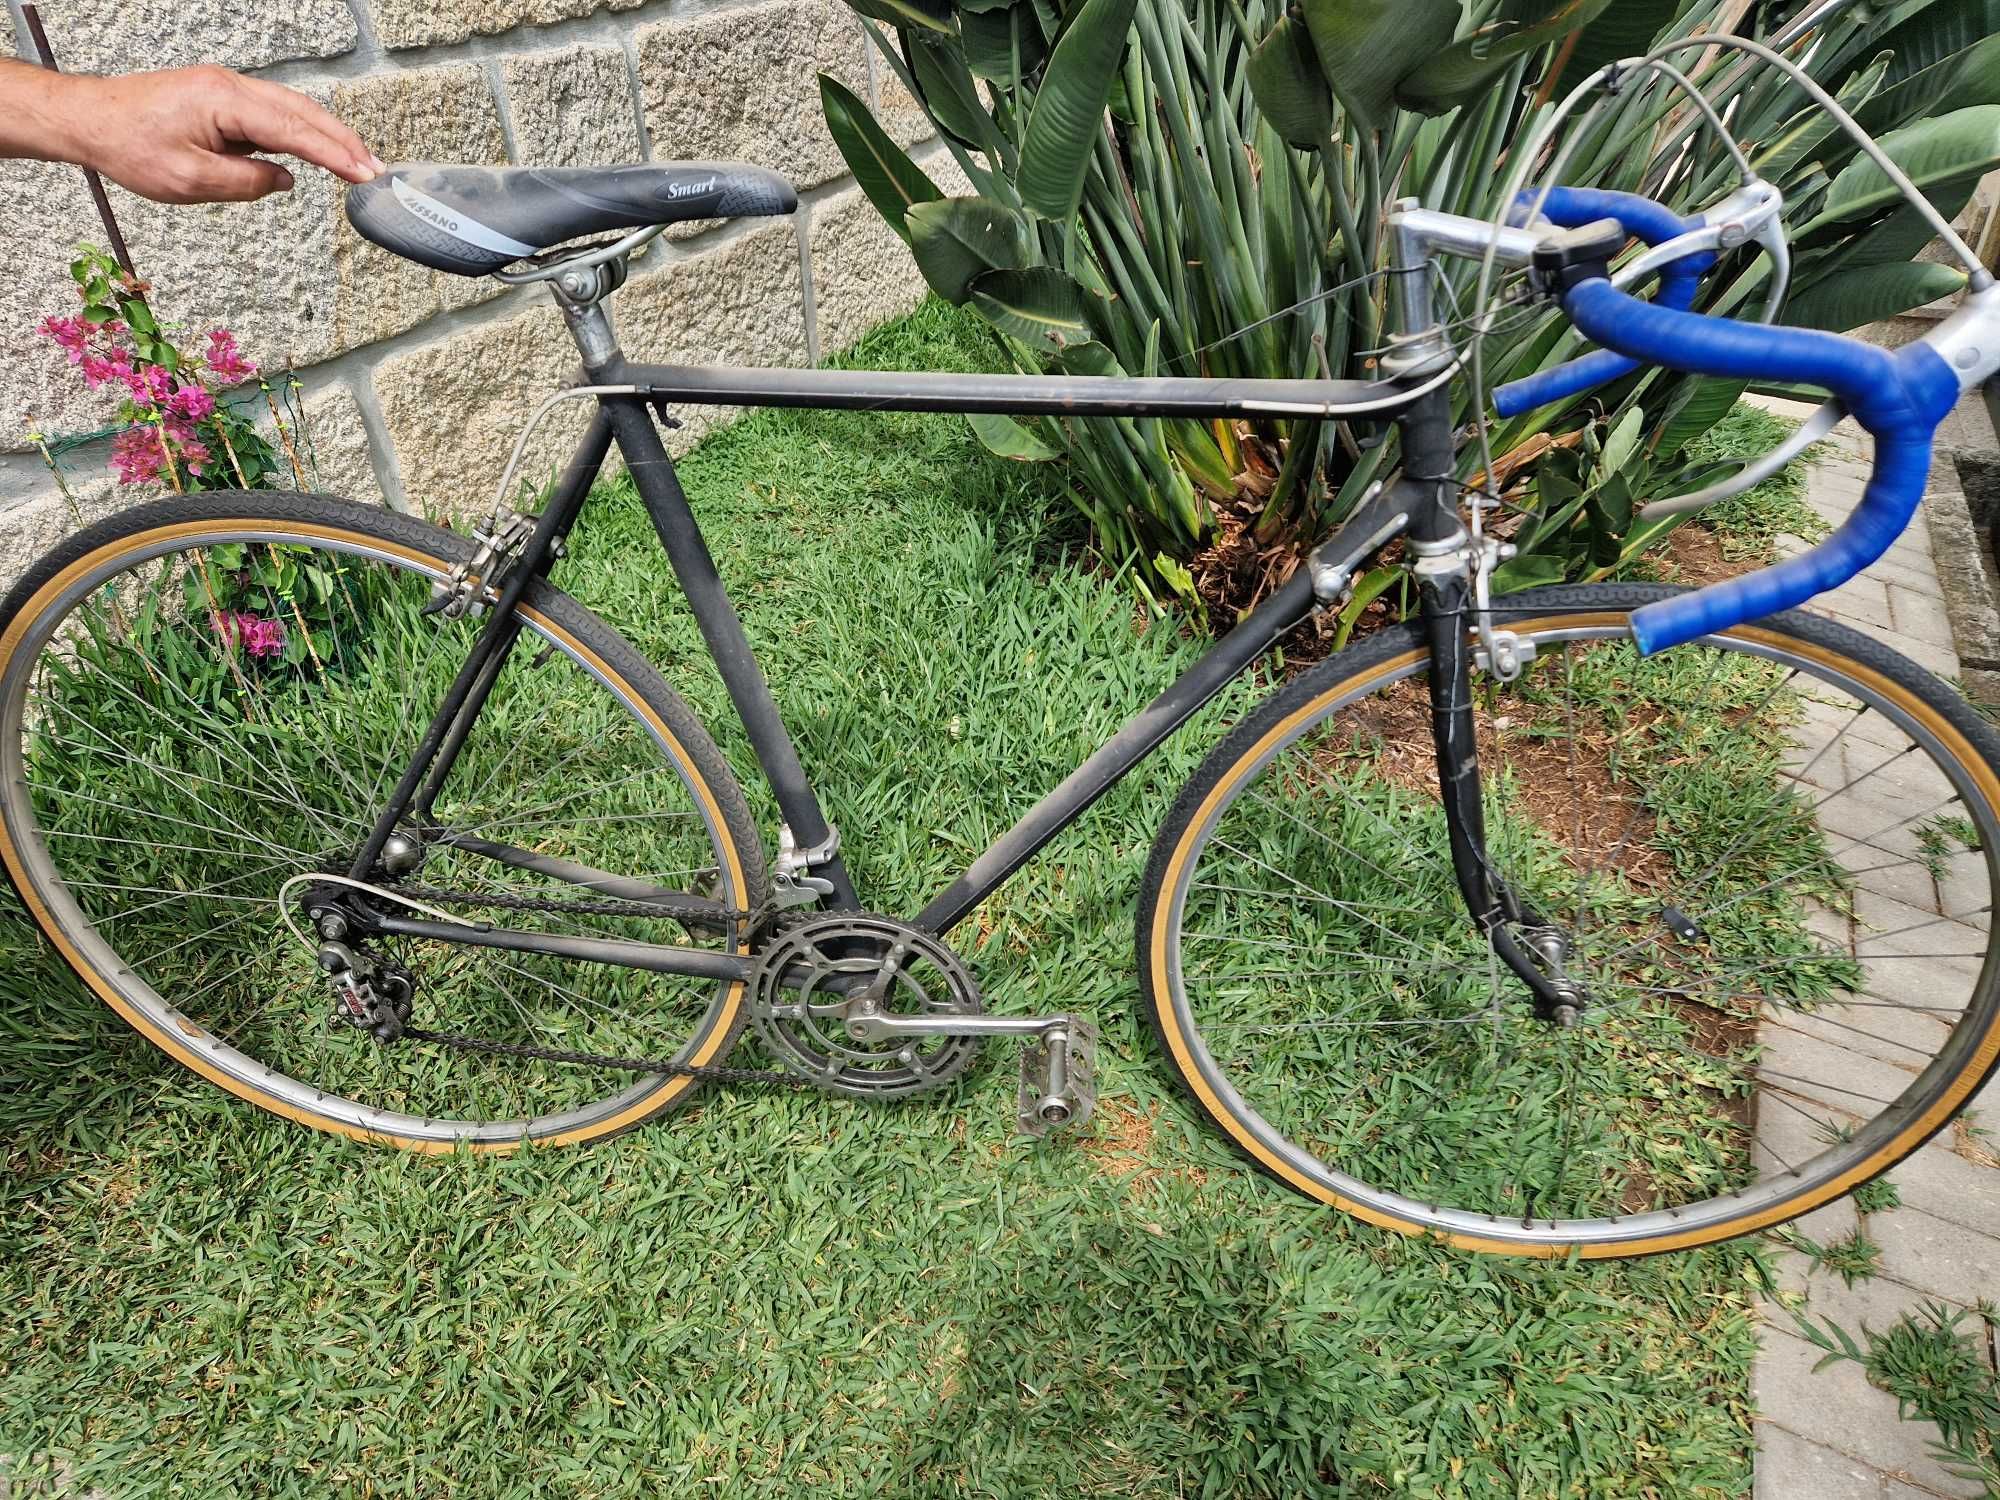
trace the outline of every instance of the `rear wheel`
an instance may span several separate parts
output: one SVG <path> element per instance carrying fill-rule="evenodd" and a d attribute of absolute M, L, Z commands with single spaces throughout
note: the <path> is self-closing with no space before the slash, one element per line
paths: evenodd
<path fill-rule="evenodd" d="M 407 517 L 317 496 L 230 494 L 150 505 L 79 535 L 39 564 L 0 611 L 0 856 L 35 920 L 76 973 L 162 1051 L 249 1101 L 315 1127 L 422 1150 L 593 1140 L 650 1118 L 690 1097 L 692 1079 L 622 1073 L 406 1039 L 385 1042 L 336 1018 L 332 987 L 284 918 L 300 921 L 313 874 L 345 874 L 483 623 L 424 613 L 434 585 L 471 552 L 465 540 Z M 655 670 L 601 622 L 553 588 L 535 586 L 518 609 L 523 630 L 449 780 L 390 880 L 452 915 L 555 935 L 626 938 L 743 951 L 740 926 L 689 927 L 649 916 L 586 910 L 597 893 L 494 855 L 519 850 L 747 911 L 764 898 L 763 856 L 740 791 L 708 736 Z M 385 987 L 409 986 L 412 1025 L 513 1045 L 710 1065 L 727 1053 L 743 1022 L 741 983 L 641 973 L 553 957 L 402 938 L 371 944 Z"/>
<path fill-rule="evenodd" d="M 1782 615 L 1646 659 L 1630 644 L 1629 613 L 1670 589 L 1611 586 L 1544 590 L 1505 601 L 1498 618 L 1534 655 L 1512 684 L 1474 675 L 1475 711 L 1491 865 L 1533 916 L 1522 946 L 1542 955 L 1542 975 L 1577 994 L 1576 1025 L 1557 1024 L 1471 927 L 1451 871 L 1429 725 L 1429 653 L 1414 627 L 1394 628 L 1298 677 L 1233 732 L 1185 789 L 1157 840 L 1140 903 L 1138 941 L 1146 1007 L 1168 1057 L 1201 1109 L 1259 1164 L 1300 1191 L 1384 1225 L 1487 1251 L 1605 1256 L 1686 1248 L 1787 1219 L 1852 1189 L 1914 1150 L 1970 1099 L 2000 1054 L 1992 911 L 2000 833 L 2000 737 L 1945 686 L 1863 636 L 1806 615 Z"/>

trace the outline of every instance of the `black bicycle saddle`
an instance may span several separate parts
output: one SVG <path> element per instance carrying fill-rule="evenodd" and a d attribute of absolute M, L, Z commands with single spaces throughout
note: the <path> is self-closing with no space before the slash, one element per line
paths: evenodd
<path fill-rule="evenodd" d="M 582 168 L 545 168 L 405 163 L 348 192 L 346 212 L 355 229 L 375 244 L 421 264 L 454 274 L 481 275 L 578 236 L 685 220 L 789 214 L 797 207 L 796 192 L 780 174 L 745 163 L 670 162 Z"/>

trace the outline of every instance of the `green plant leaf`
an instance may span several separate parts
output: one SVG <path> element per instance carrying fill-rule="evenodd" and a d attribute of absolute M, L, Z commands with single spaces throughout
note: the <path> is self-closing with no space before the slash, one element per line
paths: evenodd
<path fill-rule="evenodd" d="M 1340 650 L 1346 645 L 1358 620 L 1367 607 L 1403 575 L 1401 566 L 1384 566 L 1373 569 L 1353 584 L 1350 598 L 1338 614 L 1333 649 Z"/>
<path fill-rule="evenodd" d="M 865 105 L 854 94 L 832 77 L 821 73 L 819 80 L 823 110 L 831 136 L 861 189 L 894 230 L 907 241 L 910 237 L 906 221 L 907 211 L 916 204 L 938 200 L 943 196 L 936 185 L 883 130 Z"/>
<path fill-rule="evenodd" d="M 962 46 L 971 72 L 979 77 L 1011 85 L 1015 77 L 1015 53 L 1018 46 L 1020 77 L 1029 78 L 1047 56 L 1047 47 L 1039 25 L 1029 5 L 1021 4 L 984 11 L 966 11 L 960 20 Z"/>
<path fill-rule="evenodd" d="M 1200 597 L 1189 569 L 1164 553 L 1157 553 L 1153 559 L 1153 566 L 1160 579 L 1179 596 L 1192 604 L 1200 604 Z"/>
<path fill-rule="evenodd" d="M 1957 291 L 1965 285 L 1965 274 L 1952 266 L 1926 262 L 1905 262 L 1898 264 L 1860 267 L 1831 274 L 1790 299 L 1781 320 L 1788 325 L 1842 332 L 1892 317 Z"/>
<path fill-rule="evenodd" d="M 1062 223 L 1075 218 L 1081 199 L 1087 168 L 1099 134 L 1138 0 L 1084 0 L 1058 39 L 1032 107 L 1022 148 L 1018 185 L 1025 205 L 1044 217 Z"/>
<path fill-rule="evenodd" d="M 1830 141 L 1836 141 L 1834 166 L 1853 153 L 1853 140 L 1818 104 L 1811 104 L 1790 119 L 1767 145 L 1751 155 L 1752 164 L 1760 174 L 1775 182 L 1784 182 L 1792 171 Z M 1848 78 L 1835 97 L 1851 112 L 1867 103 L 1885 75 L 1891 58 L 1885 52 Z"/>
<path fill-rule="evenodd" d="M 1291 145 L 1309 150 L 1331 139 L 1335 122 L 1332 95 L 1305 27 L 1287 13 L 1278 22 L 1249 57 L 1246 70 L 1249 87 L 1268 124 Z"/>
<path fill-rule="evenodd" d="M 1009 207 L 983 196 L 945 199 L 913 206 L 907 217 L 913 256 L 930 286 L 950 303 L 963 304 L 971 296 L 971 282 L 987 270 L 1019 268 L 1029 263 L 1031 247 L 1026 222 Z"/>
<path fill-rule="evenodd" d="M 1455 35 L 1461 14 L 1457 0 L 1303 0 L 1302 11 L 1324 76 L 1350 116 L 1365 128 L 1380 129 L 1391 121 L 1395 105 L 1395 90 L 1402 79 Z"/>
<path fill-rule="evenodd" d="M 971 304 L 1000 331 L 1032 347 L 1051 351 L 1091 341 L 1095 335 L 1086 311 L 1087 293 L 1077 282 L 1059 270 L 1048 267 L 986 271 L 971 284 Z"/>
<path fill-rule="evenodd" d="M 1627 410 L 1606 436 L 1598 461 L 1598 472 L 1601 477 L 1608 478 L 1621 472 L 1637 450 L 1644 426 L 1644 415 L 1640 408 L 1635 406 Z"/>
<path fill-rule="evenodd" d="M 905 36 L 905 52 L 929 113 L 942 129 L 971 149 L 992 153 L 1001 137 L 980 101 L 978 89 L 956 37 L 941 38 L 910 34 Z"/>
<path fill-rule="evenodd" d="M 1672 27 L 1672 8 L 1654 0 L 1610 0 L 1582 30 L 1575 45 L 1554 79 L 1557 94 L 1572 88 L 1613 60 L 1644 54 L 1663 31 Z"/>
<path fill-rule="evenodd" d="M 1869 54 L 1886 49 L 1895 55 L 1887 80 L 1891 88 L 1963 52 L 2000 31 L 2000 0 L 1935 0 L 1903 18 L 1868 44 Z"/>
<path fill-rule="evenodd" d="M 1826 257 L 1826 275 L 1863 266 L 1908 262 L 1936 236 L 1930 224 L 1915 208 L 1907 205 L 1861 233 L 1836 244 Z M 1934 204 L 1947 221 L 1955 219 L 1969 201 L 1974 186 L 1969 183 L 1931 195 Z M 1824 233 L 1837 239 L 1843 229 L 1850 231 L 1858 226 L 1831 225 Z"/>
<path fill-rule="evenodd" d="M 1669 413 L 1652 444 L 1653 455 L 1660 460 L 1670 460 L 1680 454 L 1688 444 L 1709 431 L 1728 414 L 1747 388 L 1747 383 L 1708 377 L 1695 377 L 1682 384 L 1682 391 L 1670 404 Z"/>
<path fill-rule="evenodd" d="M 1401 105 L 1428 113 L 1444 113 L 1483 91 L 1514 59 L 1588 25 L 1610 0 L 1559 0 L 1551 9 L 1546 0 L 1507 4 L 1493 21 L 1431 55 L 1396 85 L 1395 96 Z"/>
<path fill-rule="evenodd" d="M 1025 425 L 1009 417 L 998 414 L 976 413 L 968 415 L 968 424 L 978 440 L 988 451 L 1001 458 L 1021 462 L 1045 462 L 1062 458 L 1061 451 L 1044 441 Z"/>
<path fill-rule="evenodd" d="M 1885 89 L 1857 113 L 1857 121 L 1873 134 L 1880 134 L 1922 117 L 1944 115 L 1966 107 L 2000 102 L 2000 33 L 1995 33 Z M 1884 75 L 1894 71 L 1893 60 Z"/>
<path fill-rule="evenodd" d="M 1062 348 L 1055 360 L 1056 367 L 1066 373 L 1074 375 L 1104 377 L 1117 377 L 1129 374 L 1112 349 L 1095 339 L 1087 339 L 1080 342 L 1071 343 Z"/>
<path fill-rule="evenodd" d="M 1879 141 L 1883 150 L 1919 189 L 1927 192 L 1972 182 L 2000 164 L 2000 104 L 1974 106 L 1920 121 L 1890 133 Z M 1835 178 L 1819 215 L 1799 232 L 1807 233 L 1826 224 L 1867 218 L 1901 201 L 1901 194 L 1870 158 L 1857 157 Z"/>
<path fill-rule="evenodd" d="M 1494 570 L 1493 585 L 1495 594 L 1504 594 L 1531 588 L 1561 583 L 1566 575 L 1566 567 L 1562 556 L 1549 553 L 1514 557 Z"/>
<path fill-rule="evenodd" d="M 848 5 L 858 14 L 900 29 L 914 28 L 921 31 L 950 36 L 955 30 L 956 13 L 950 0 L 847 0 Z"/>

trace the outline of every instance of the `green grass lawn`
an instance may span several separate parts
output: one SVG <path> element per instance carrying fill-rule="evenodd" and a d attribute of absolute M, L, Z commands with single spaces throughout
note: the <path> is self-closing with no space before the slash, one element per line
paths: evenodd
<path fill-rule="evenodd" d="M 955 934 L 997 1011 L 1081 1009 L 1104 1022 L 1100 1113 L 1085 1136 L 1032 1145 L 1013 1138 L 1013 1049 L 993 1047 L 957 1086 L 896 1107 L 774 1092 L 737 1092 L 590 1151 L 420 1160 L 304 1132 L 240 1104 L 158 1057 L 73 983 L 16 916 L 0 916 L 0 1295 L 0 1453 L 58 1455 L 115 1496 L 1038 1495 L 1722 1496 L 1748 1492 L 1754 1250 L 1742 1245 L 1636 1263 L 1558 1265 L 1472 1258 L 1344 1220 L 1259 1177 L 1200 1128 L 1166 1081 L 1135 1013 L 1131 908 L 1153 827 L 1245 689 L 1211 708 Z M 957 418 L 764 412 L 711 439 L 682 468 L 685 482 L 870 904 L 909 913 L 1199 652 L 1170 628 L 1138 629 L 1130 595 L 1075 563 L 1072 512 L 1040 474 L 987 457 Z M 633 494 L 614 484 L 588 512 L 560 579 L 659 660 L 722 740 L 768 829 L 775 820 Z M 979 368 L 985 336 L 936 305 L 872 337 L 855 361 L 915 368 Z"/>

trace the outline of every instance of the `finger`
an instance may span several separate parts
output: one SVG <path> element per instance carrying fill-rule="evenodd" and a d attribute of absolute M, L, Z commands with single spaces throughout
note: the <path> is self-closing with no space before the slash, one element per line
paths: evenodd
<path fill-rule="evenodd" d="M 259 157 L 213 154 L 204 156 L 191 191 L 191 201 L 251 201 L 272 193 L 287 191 L 295 184 L 292 174 L 282 165 Z"/>
<path fill-rule="evenodd" d="M 287 153 L 328 169 L 350 182 L 367 182 L 384 170 L 357 133 L 312 101 L 293 90 L 261 80 L 238 78 L 231 97 L 218 112 L 217 125 L 225 137 L 249 142 L 257 149 Z"/>

